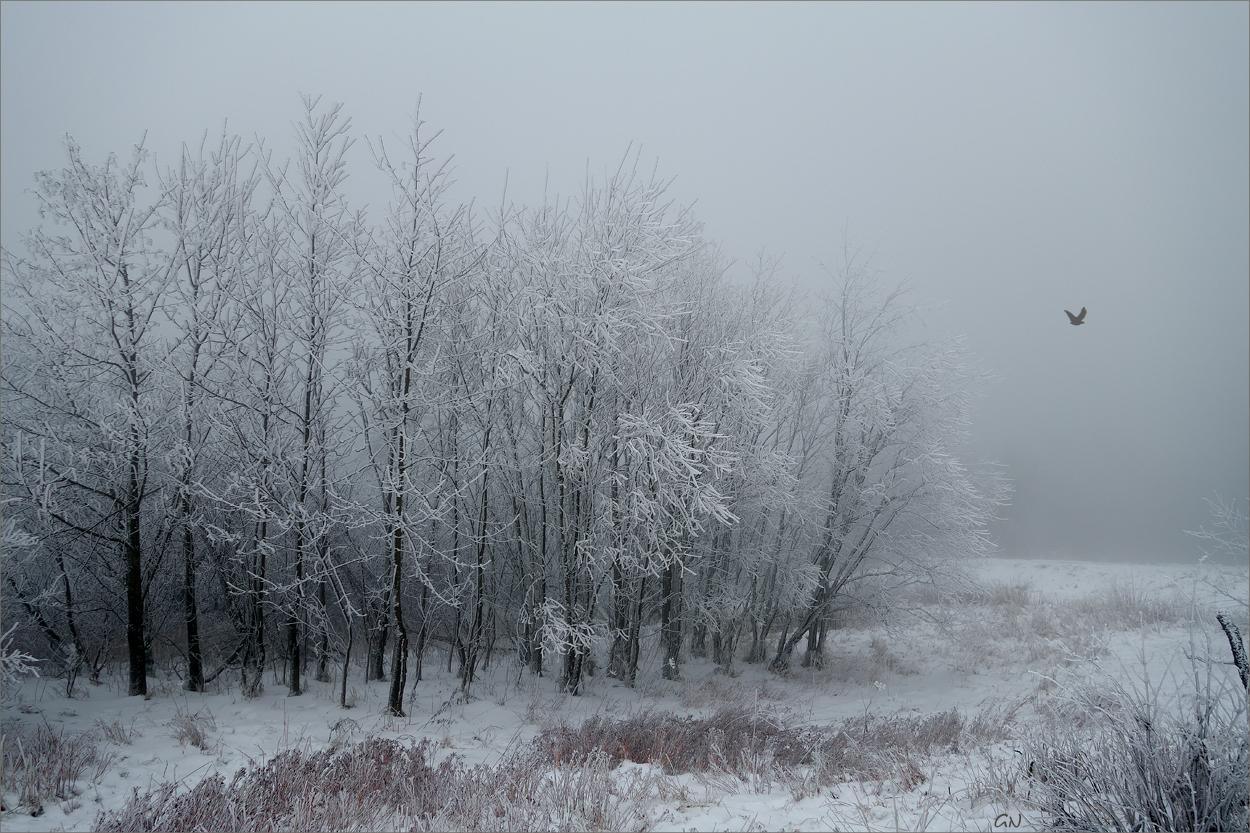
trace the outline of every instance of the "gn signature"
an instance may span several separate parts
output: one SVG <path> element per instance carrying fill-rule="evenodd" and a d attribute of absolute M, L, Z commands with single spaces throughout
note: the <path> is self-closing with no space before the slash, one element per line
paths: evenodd
<path fill-rule="evenodd" d="M 1022 813 L 1016 814 L 1015 818 L 1006 813 L 1001 813 L 994 819 L 993 828 L 1017 828 L 1021 826 L 1022 822 Z"/>

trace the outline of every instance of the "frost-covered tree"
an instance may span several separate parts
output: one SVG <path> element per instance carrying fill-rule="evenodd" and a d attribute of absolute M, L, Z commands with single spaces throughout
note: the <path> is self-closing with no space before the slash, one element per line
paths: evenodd
<path fill-rule="evenodd" d="M 783 627 L 771 668 L 784 672 L 796 645 L 807 637 L 809 662 L 819 660 L 829 616 L 840 608 L 932 574 L 954 559 L 985 554 L 991 546 L 986 525 L 1005 496 L 1004 483 L 992 478 L 982 481 L 960 461 L 957 448 L 966 435 L 977 376 L 961 343 L 909 343 L 905 327 L 914 320 L 916 310 L 904 302 L 901 290 L 881 290 L 877 276 L 849 254 L 823 301 L 808 348 L 817 387 L 807 418 L 818 424 L 810 482 L 818 497 L 811 504 L 807 564 L 812 582 L 802 607 L 793 612 L 793 625 Z"/>
<path fill-rule="evenodd" d="M 603 578 L 611 569 L 619 577 L 622 558 L 656 572 L 666 555 L 659 550 L 640 557 L 632 544 L 622 546 L 623 504 L 639 494 L 621 482 L 632 437 L 637 453 L 650 444 L 673 450 L 688 439 L 680 431 L 700 422 L 677 401 L 661 408 L 655 387 L 664 368 L 656 359 L 670 347 L 664 324 L 672 303 L 667 292 L 685 263 L 702 251 L 701 232 L 687 212 L 675 210 L 665 196 L 667 184 L 623 166 L 601 185 L 588 180 L 580 200 L 571 207 L 546 206 L 522 214 L 516 224 L 512 280 L 523 288 L 514 309 L 518 340 L 511 357 L 526 393 L 527 442 L 536 472 L 528 494 L 533 569 L 527 582 L 525 619 L 541 630 L 543 649 L 560 657 L 565 688 L 576 693 L 592 650 L 603 638 Z M 666 536 L 674 528 L 657 522 L 648 531 Z M 645 394 L 658 404 L 649 412 L 641 400 Z M 541 663 L 541 653 L 531 648 L 531 661 Z"/>
<path fill-rule="evenodd" d="M 288 552 L 292 573 L 286 585 L 285 620 L 289 694 L 302 693 L 303 628 L 307 621 L 306 600 L 310 580 L 324 575 L 332 521 L 329 474 L 337 440 L 334 405 L 337 383 L 333 348 L 340 337 L 347 288 L 353 285 L 359 268 L 355 240 L 362 220 L 349 212 L 342 189 L 347 176 L 346 153 L 354 141 L 350 135 L 350 119 L 342 116 L 340 103 L 318 114 L 319 98 L 304 97 L 304 119 L 296 124 L 296 169 L 267 167 L 266 176 L 274 194 L 273 214 L 278 232 L 275 269 L 280 283 L 290 290 L 290 352 L 286 360 L 294 362 L 298 380 L 296 401 L 288 403 L 297 443 L 285 461 L 292 490 L 285 509 L 292 537 Z"/>
<path fill-rule="evenodd" d="M 359 414 L 359 429 L 372 468 L 377 504 L 359 507 L 358 515 L 385 549 L 387 580 L 384 591 L 394 637 L 388 710 L 401 717 L 410 641 L 404 610 L 405 577 L 412 573 L 420 582 L 422 603 L 417 644 L 418 664 L 427 634 L 429 594 L 433 581 L 418 559 L 431 549 L 421 536 L 430 521 L 442 514 L 442 493 L 449 484 L 429 434 L 430 416 L 446 395 L 438 377 L 448 352 L 455 349 L 444 336 L 451 300 L 472 303 L 472 296 L 463 290 L 482 257 L 467 209 L 447 206 L 448 164 L 431 159 L 428 148 L 435 137 L 423 138 L 418 115 L 408 142 L 406 158 L 394 163 L 380 138 L 374 150 L 375 162 L 391 183 L 392 199 L 384 225 L 369 237 L 360 239 L 363 289 L 352 298 L 356 328 L 349 386 Z M 470 350 L 481 347 L 471 340 Z"/>
<path fill-rule="evenodd" d="M 20 624 L 15 622 L 5 630 L 0 640 L 0 673 L 3 683 L 3 693 L 7 702 L 13 690 L 12 684 L 19 682 L 21 677 L 28 673 L 39 674 L 36 666 L 39 661 L 34 655 L 13 646 L 13 634 Z M 18 526 L 16 519 L 6 516 L 0 523 L 0 562 L 7 573 L 9 567 L 8 562 L 12 552 L 31 549 L 38 545 L 38 539 Z"/>
<path fill-rule="evenodd" d="M 25 617 L 28 636 L 71 671 L 106 654 L 110 634 L 127 632 L 132 692 L 140 693 L 153 649 L 185 658 L 189 688 L 211 680 L 205 656 L 239 667 L 244 693 L 256 694 L 276 657 L 294 696 L 308 673 L 325 682 L 339 650 L 345 683 L 357 621 L 365 624 L 367 679 L 381 679 L 390 643 L 389 712 L 402 715 L 406 682 L 419 679 L 426 641 L 441 640 L 467 692 L 500 641 L 533 673 L 556 673 L 573 694 L 602 658 L 608 674 L 632 684 L 643 661 L 676 680 L 686 651 L 731 667 L 742 635 L 752 638 L 746 659 L 784 669 L 802 640 L 816 662 L 830 617 L 847 604 L 890 604 L 893 589 L 986 549 L 985 523 L 1002 493 L 957 458 L 977 377 L 959 343 L 909 343 L 910 308 L 852 259 L 816 299 L 779 286 L 777 264 L 761 263 L 754 283 L 738 286 L 690 213 L 671 204 L 665 183 L 627 163 L 571 200 L 500 209 L 488 232 L 451 199 L 447 163 L 433 160 L 420 119 L 399 159 L 379 139 L 372 154 L 393 195 L 377 226 L 349 210 L 344 194 L 352 136 L 342 110 L 306 97 L 291 162 L 231 139 L 183 156 L 147 191 L 141 148 L 128 166 L 88 167 L 70 143 L 70 168 L 38 178 L 43 212 L 64 230 L 32 232 L 26 258 L 5 251 L 0 434 L 6 522 L 15 517 L 40 545 L 5 555 L 5 614 Z"/>
<path fill-rule="evenodd" d="M 171 485 L 166 494 L 171 527 L 176 528 L 183 562 L 182 592 L 188 666 L 186 687 L 192 691 L 202 690 L 204 679 L 197 601 L 197 577 L 206 519 L 199 505 L 205 478 L 217 479 L 222 459 L 210 451 L 217 423 L 206 410 L 219 405 L 222 360 L 237 319 L 233 305 L 241 273 L 250 267 L 247 247 L 254 222 L 251 200 L 259 180 L 254 168 L 250 173 L 242 169 L 247 155 L 238 138 L 223 135 L 216 149 L 206 155 L 203 141 L 196 156 L 184 146 L 177 170 L 166 171 L 162 186 L 169 196 L 162 222 L 174 238 L 175 278 L 165 310 L 173 328 L 166 377 L 177 386 L 178 435 L 168 453 Z"/>
<path fill-rule="evenodd" d="M 5 454 L 16 461 L 4 486 L 36 508 L 58 533 L 101 547 L 102 570 L 116 576 L 125 601 L 125 626 L 129 663 L 129 694 L 146 694 L 145 584 L 146 550 L 151 538 L 145 524 L 147 506 L 158 490 L 152 467 L 160 465 L 161 433 L 168 424 L 169 398 L 162 396 L 153 373 L 163 350 L 158 325 L 175 269 L 175 260 L 157 244 L 156 231 L 167 194 L 148 191 L 142 169 L 147 153 L 140 142 L 125 165 L 111 154 L 102 167 L 86 164 L 77 144 L 67 138 L 68 168 L 36 175 L 40 215 L 55 228 L 40 227 L 27 237 L 25 259 L 5 251 L 4 359 L 3 377 Z M 67 595 L 72 578 L 62 569 Z M 21 361 L 8 348 L 19 345 Z"/>
<path fill-rule="evenodd" d="M 1227 560 L 1233 563 L 1245 561 L 1250 554 L 1250 529 L 1248 529 L 1247 513 L 1217 493 L 1213 497 L 1206 499 L 1210 509 L 1211 517 L 1210 526 L 1203 525 L 1197 530 L 1189 530 L 1188 534 L 1202 541 L 1205 555 L 1218 560 Z"/>

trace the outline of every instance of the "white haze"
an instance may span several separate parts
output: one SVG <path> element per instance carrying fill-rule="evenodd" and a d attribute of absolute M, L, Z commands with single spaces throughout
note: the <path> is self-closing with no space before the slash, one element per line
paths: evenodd
<path fill-rule="evenodd" d="M 784 257 L 786 274 L 810 286 L 821 282 L 817 260 L 837 261 L 845 230 L 894 278 L 910 278 L 920 298 L 944 305 L 927 316 L 934 334 L 965 333 L 971 350 L 998 378 L 977 412 L 973 457 L 1004 462 L 1017 492 L 995 532 L 1005 555 L 1192 561 L 1199 550 L 1182 532 L 1208 522 L 1204 498 L 1218 492 L 1242 507 L 1249 493 L 1250 7 L 1246 3 L 998 4 L 198 4 L 4 2 L 2 9 L 0 160 L 2 246 L 20 251 L 20 236 L 39 222 L 27 189 L 36 170 L 64 166 L 63 135 L 72 134 L 91 163 L 128 150 L 144 133 L 162 164 L 208 129 L 260 135 L 279 157 L 287 154 L 302 91 L 345 102 L 358 136 L 402 136 L 419 97 L 422 117 L 442 134 L 435 150 L 456 155 L 457 196 L 489 209 L 503 198 L 533 204 L 549 194 L 575 194 L 585 174 L 614 168 L 631 144 L 666 177 L 729 254 L 746 263 L 761 249 Z M 384 195 L 371 178 L 363 141 L 351 153 L 354 195 L 380 209 Z M 1086 325 L 1072 328 L 1062 311 L 1089 308 Z"/>

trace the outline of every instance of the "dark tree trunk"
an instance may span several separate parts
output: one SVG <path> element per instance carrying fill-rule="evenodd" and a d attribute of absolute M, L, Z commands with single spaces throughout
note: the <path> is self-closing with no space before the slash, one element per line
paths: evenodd
<path fill-rule="evenodd" d="M 675 558 L 663 573 L 662 586 L 661 638 L 663 654 L 662 674 L 664 679 L 675 680 L 680 679 L 679 658 L 681 639 L 681 581 L 680 566 Z"/>
<path fill-rule="evenodd" d="M 295 597 L 291 603 L 286 624 L 287 636 L 288 696 L 298 696 L 302 695 L 301 672 L 302 668 L 300 622 L 302 607 L 303 583 L 303 523 L 297 523 L 295 555 Z"/>
<path fill-rule="evenodd" d="M 327 582 L 324 577 L 319 581 L 318 592 L 318 601 L 320 610 L 317 669 L 315 675 L 317 681 L 323 683 L 330 682 L 331 678 L 328 668 L 328 664 L 330 652 L 329 637 L 329 610 L 327 602 Z"/>
<path fill-rule="evenodd" d="M 826 617 L 822 617 L 808 629 L 806 649 L 802 663 L 803 667 L 807 668 L 811 667 L 822 668 L 824 664 L 823 652 L 825 635 L 827 627 L 827 621 Z"/>
<path fill-rule="evenodd" d="M 543 676 L 543 635 L 541 622 L 533 628 L 530 656 L 530 665 L 532 673 L 539 677 Z M 540 582 L 540 589 L 538 599 L 539 607 L 546 602 L 546 578 Z"/>
<path fill-rule="evenodd" d="M 394 642 L 391 667 L 392 675 L 388 696 L 388 713 L 398 717 L 403 717 L 402 700 L 407 681 L 408 637 L 402 611 L 402 571 L 403 537 L 402 528 L 397 525 L 393 531 L 392 540 L 392 581 L 391 585 L 392 621 L 396 634 Z"/>
<path fill-rule="evenodd" d="M 424 652 L 426 647 L 429 630 L 429 619 L 428 584 L 423 582 L 422 587 L 420 612 L 421 618 L 421 624 L 417 634 L 413 662 L 412 674 L 414 686 L 422 680 Z"/>
<path fill-rule="evenodd" d="M 645 573 L 640 581 L 634 614 L 631 619 L 627 650 L 627 683 L 632 689 L 635 685 L 640 654 L 640 634 L 644 611 L 647 579 Z"/>
<path fill-rule="evenodd" d="M 385 620 L 377 623 L 371 632 L 371 639 L 369 645 L 369 653 L 367 665 L 366 680 L 386 681 L 385 668 L 385 654 L 386 646 L 389 636 L 389 624 Z"/>
<path fill-rule="evenodd" d="M 777 653 L 770 665 L 770 670 L 783 674 L 788 672 L 793 651 L 802 638 L 809 635 L 813 629 L 817 628 L 823 606 L 819 598 L 812 604 L 804 618 L 796 629 L 787 636 L 783 627 L 782 634 Z"/>
<path fill-rule="evenodd" d="M 1233 656 L 1234 664 L 1237 668 L 1244 687 L 1250 690 L 1250 663 L 1247 659 L 1247 653 L 1240 632 L 1236 625 L 1232 623 L 1224 613 L 1217 613 L 1217 620 L 1225 633 Z"/>
<path fill-rule="evenodd" d="M 690 644 L 689 650 L 692 657 L 706 658 L 708 653 L 707 648 L 707 635 L 708 629 L 705 623 L 701 622 L 697 622 L 691 627 Z"/>
<path fill-rule="evenodd" d="M 188 677 L 186 685 L 188 691 L 202 691 L 204 687 L 203 671 L 196 601 L 196 564 L 193 532 L 189 524 L 190 505 L 184 498 L 183 508 L 184 602 L 185 626 L 188 650 Z"/>
<path fill-rule="evenodd" d="M 132 461 L 131 473 L 132 502 L 125 507 L 125 539 L 124 550 L 126 569 L 127 613 L 127 643 L 129 663 L 129 681 L 128 694 L 132 696 L 146 696 L 147 649 L 145 640 L 141 533 L 138 502 L 139 478 L 137 461 Z"/>
<path fill-rule="evenodd" d="M 612 642 L 606 676 L 622 680 L 627 677 L 628 629 L 628 617 L 629 605 L 624 580 L 618 559 L 614 558 L 612 566 Z"/>

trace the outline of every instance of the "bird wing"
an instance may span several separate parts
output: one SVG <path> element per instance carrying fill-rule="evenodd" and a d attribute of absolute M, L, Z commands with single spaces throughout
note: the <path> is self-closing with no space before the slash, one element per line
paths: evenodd
<path fill-rule="evenodd" d="M 1076 319 L 1076 320 L 1080 321 L 1084 321 L 1083 320 L 1086 314 L 1086 309 L 1083 305 L 1079 314 Z"/>
<path fill-rule="evenodd" d="M 1071 322 L 1075 324 L 1080 320 L 1079 318 L 1069 311 L 1065 309 L 1064 311 L 1068 316 Z"/>

